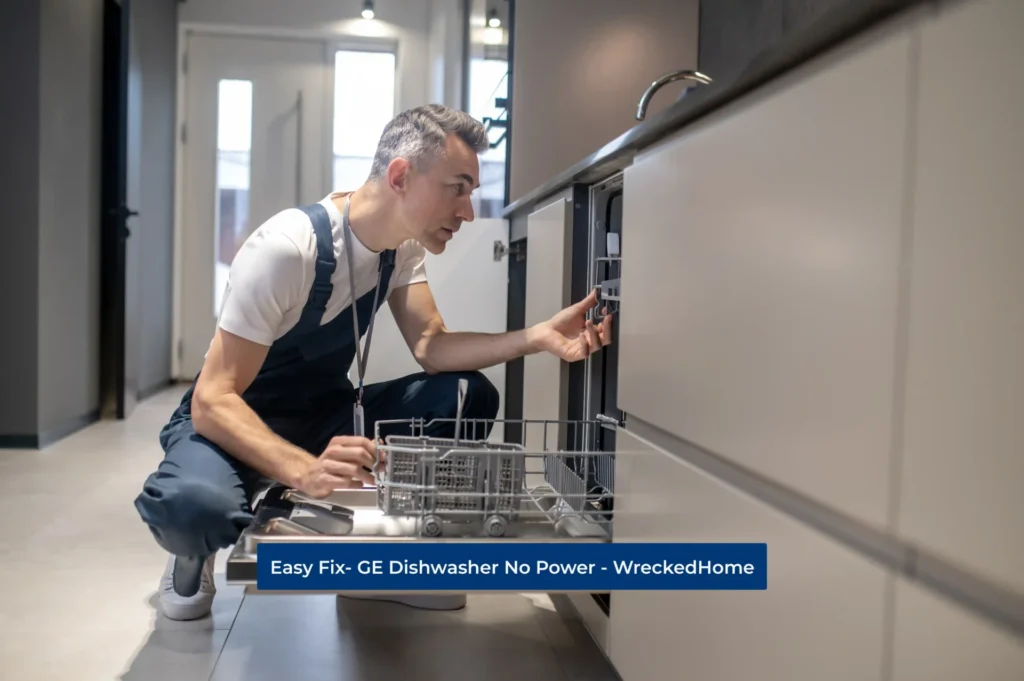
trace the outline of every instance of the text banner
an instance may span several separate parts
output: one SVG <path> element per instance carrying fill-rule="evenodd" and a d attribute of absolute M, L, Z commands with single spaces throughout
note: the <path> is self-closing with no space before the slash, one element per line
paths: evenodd
<path fill-rule="evenodd" d="M 355 591 L 535 591 L 545 592 L 639 590 L 762 590 L 767 588 L 767 545 L 763 543 L 736 544 L 714 543 L 600 543 L 596 544 L 512 543 L 496 542 L 462 543 L 376 542 L 316 543 L 264 543 L 257 546 L 257 587 L 262 590 Z"/>

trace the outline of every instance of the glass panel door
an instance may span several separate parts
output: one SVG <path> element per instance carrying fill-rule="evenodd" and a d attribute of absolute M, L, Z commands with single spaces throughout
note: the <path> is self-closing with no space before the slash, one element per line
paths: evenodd
<path fill-rule="evenodd" d="M 329 66 L 324 42 L 190 32 L 187 39 L 188 70 L 185 76 L 185 138 L 183 150 L 180 281 L 177 378 L 193 378 L 203 364 L 225 296 L 230 294 L 229 272 L 234 257 L 251 232 L 279 211 L 322 199 L 328 190 L 325 172 L 330 163 L 326 81 Z"/>
<path fill-rule="evenodd" d="M 368 178 L 378 141 L 385 126 L 395 114 L 395 78 L 396 60 L 394 52 L 340 50 L 335 53 L 333 144 L 334 155 L 332 183 L 333 191 L 354 191 Z"/>

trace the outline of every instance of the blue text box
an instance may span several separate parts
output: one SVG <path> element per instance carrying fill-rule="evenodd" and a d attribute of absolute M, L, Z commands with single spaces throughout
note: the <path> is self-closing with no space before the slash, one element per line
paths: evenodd
<path fill-rule="evenodd" d="M 352 591 L 530 591 L 703 590 L 762 590 L 767 588 L 767 545 L 763 543 L 599 543 L 595 544 L 494 542 L 464 543 L 375 542 L 329 543 L 264 543 L 257 546 L 257 588 L 264 590 Z"/>

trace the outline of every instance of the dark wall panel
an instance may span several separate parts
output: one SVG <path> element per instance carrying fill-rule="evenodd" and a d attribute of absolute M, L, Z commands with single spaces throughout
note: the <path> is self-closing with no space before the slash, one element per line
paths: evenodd
<path fill-rule="evenodd" d="M 1 2 L 0 7 L 0 87 L 5 91 L 0 100 L 0 202 L 3 208 L 0 230 L 4 244 L 0 251 L 0 440 L 35 433 L 38 426 L 37 355 L 38 333 L 38 262 L 39 131 L 40 7 L 36 2 Z"/>

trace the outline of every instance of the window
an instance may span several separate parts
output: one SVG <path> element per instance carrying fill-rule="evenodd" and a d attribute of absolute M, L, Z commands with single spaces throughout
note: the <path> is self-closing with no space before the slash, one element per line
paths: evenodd
<path fill-rule="evenodd" d="M 465 29 L 468 33 L 469 52 L 465 86 L 467 112 L 487 125 L 492 148 L 480 157 L 481 188 L 474 194 L 474 206 L 477 216 L 483 218 L 500 217 L 504 204 L 507 148 L 506 135 L 509 113 L 499 102 L 508 97 L 508 12 L 507 3 L 471 0 Z"/>
<path fill-rule="evenodd" d="M 334 138 L 333 187 L 335 191 L 350 191 L 356 189 L 367 179 L 379 138 L 385 126 L 395 114 L 395 77 L 396 61 L 395 54 L 388 52 L 354 51 L 341 50 L 335 54 Z"/>
<path fill-rule="evenodd" d="M 214 316 L 219 317 L 231 264 L 237 252 L 249 234 L 249 198 L 253 89 L 251 81 L 233 80 L 222 80 L 218 82 L 217 145 L 215 240 L 214 248 L 215 260 Z"/>
<path fill-rule="evenodd" d="M 497 217 L 501 214 L 505 196 L 505 179 L 506 143 L 504 138 L 505 128 L 499 124 L 507 118 L 506 110 L 495 105 L 496 100 L 507 97 L 508 63 L 504 59 L 471 59 L 469 73 L 469 114 L 480 121 L 498 121 L 498 125 L 492 124 L 489 135 L 493 148 L 480 156 L 480 187 L 475 195 L 477 204 L 474 208 L 480 217 Z"/>

